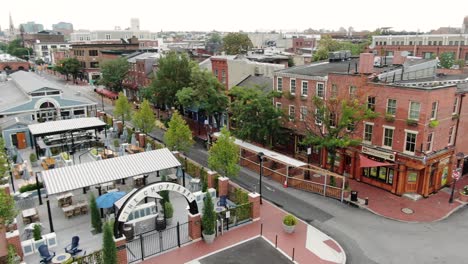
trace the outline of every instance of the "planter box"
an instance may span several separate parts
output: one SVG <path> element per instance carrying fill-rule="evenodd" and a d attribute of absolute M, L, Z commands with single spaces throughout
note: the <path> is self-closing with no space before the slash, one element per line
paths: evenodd
<path fill-rule="evenodd" d="M 55 233 L 50 233 L 42 236 L 42 239 L 40 240 L 35 241 L 34 239 L 31 239 L 24 241 L 21 242 L 21 246 L 23 250 L 25 256 L 30 255 L 36 253 L 38 253 L 38 249 L 41 245 L 45 244 L 50 248 L 56 247 L 58 245 L 56 235 Z"/>
<path fill-rule="evenodd" d="M 215 237 L 215 233 L 214 233 L 211 235 L 206 235 L 204 232 L 203 234 L 203 238 L 206 243 L 209 244 L 213 243 Z"/>
<path fill-rule="evenodd" d="M 294 232 L 295 230 L 295 225 L 291 226 L 288 226 L 283 223 L 283 228 L 286 233 L 290 234 Z"/>

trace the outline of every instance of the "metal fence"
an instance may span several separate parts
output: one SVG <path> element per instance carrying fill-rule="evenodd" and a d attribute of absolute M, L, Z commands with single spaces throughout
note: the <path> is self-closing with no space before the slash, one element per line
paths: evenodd
<path fill-rule="evenodd" d="M 188 232 L 188 228 L 189 222 L 181 224 L 177 223 L 176 226 L 159 231 L 156 230 L 144 233 L 137 236 L 132 240 L 127 242 L 127 257 L 128 263 L 132 263 L 138 261 L 143 260 L 148 257 L 162 252 L 173 248 L 178 247 L 191 241 Z"/>
<path fill-rule="evenodd" d="M 246 204 L 236 205 L 236 207 L 230 208 L 218 213 L 219 220 L 221 220 L 223 230 L 228 230 L 236 226 L 252 221 L 251 214 L 252 207 L 252 203 L 244 203 Z"/>

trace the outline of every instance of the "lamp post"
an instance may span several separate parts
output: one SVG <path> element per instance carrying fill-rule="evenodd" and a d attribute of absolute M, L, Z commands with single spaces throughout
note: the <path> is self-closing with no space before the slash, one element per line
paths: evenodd
<path fill-rule="evenodd" d="M 449 203 L 453 203 L 455 187 L 458 179 L 461 175 L 461 173 L 462 169 L 460 165 L 462 160 L 464 159 L 464 153 L 462 152 L 460 152 L 456 154 L 457 162 L 457 168 L 455 172 L 452 172 L 453 182 L 452 189 L 449 201 Z"/>
<path fill-rule="evenodd" d="M 259 188 L 260 200 L 260 204 L 262 204 L 262 185 L 263 167 L 263 162 L 264 154 L 263 152 L 259 152 L 257 155 L 259 160 L 260 167 L 259 176 L 260 174 L 259 181 Z"/>
<path fill-rule="evenodd" d="M 210 138 L 211 126 L 209 125 L 209 121 L 207 118 L 204 122 L 205 127 L 207 136 L 207 149 L 209 149 L 210 145 L 211 141 L 210 143 Z"/>
<path fill-rule="evenodd" d="M 307 157 L 308 169 L 306 175 L 306 179 L 309 180 L 310 178 L 310 173 L 309 166 L 311 157 L 312 149 L 313 148 L 309 147 L 307 149 Z"/>

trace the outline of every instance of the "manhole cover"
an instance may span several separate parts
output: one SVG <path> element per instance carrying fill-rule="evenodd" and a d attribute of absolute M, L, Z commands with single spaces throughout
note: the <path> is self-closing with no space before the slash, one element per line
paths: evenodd
<path fill-rule="evenodd" d="M 408 208 L 402 208 L 401 211 L 406 214 L 413 214 L 414 212 L 412 209 Z"/>

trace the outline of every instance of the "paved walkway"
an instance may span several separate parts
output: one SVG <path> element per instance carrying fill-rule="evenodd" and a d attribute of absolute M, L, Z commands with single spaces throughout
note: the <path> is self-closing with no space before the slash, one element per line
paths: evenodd
<path fill-rule="evenodd" d="M 286 255 L 291 258 L 292 257 L 293 247 L 295 252 L 295 261 L 298 263 L 346 263 L 346 256 L 340 245 L 331 238 L 317 229 L 301 221 L 298 222 L 295 233 L 291 234 L 285 233 L 282 228 L 282 219 L 286 213 L 265 200 L 261 208 L 261 220 L 231 230 L 216 238 L 213 244 L 209 245 L 202 241 L 198 241 L 174 250 L 149 259 L 143 262 L 147 264 L 154 263 L 185 263 L 212 254 L 216 252 L 230 247 L 252 238 L 260 235 L 261 226 L 263 223 L 263 236 L 274 245 L 277 235 L 277 244 L 279 249 Z"/>
<path fill-rule="evenodd" d="M 389 192 L 367 184 L 353 180 L 349 180 L 351 189 L 358 191 L 358 197 L 363 199 L 368 196 L 369 202 L 367 209 L 374 213 L 390 219 L 409 222 L 431 222 L 443 219 L 458 209 L 464 206 L 466 204 L 456 199 L 458 198 L 460 190 L 466 185 L 468 185 L 468 175 L 465 175 L 462 179 L 457 182 L 456 186 L 454 203 L 450 204 L 449 201 L 451 188 L 445 188 L 436 193 L 431 195 L 427 198 L 423 198 L 417 201 L 414 201 L 408 198 L 398 196 Z M 411 209 L 412 213 L 408 214 L 402 211 L 403 208 L 407 208 Z"/>

